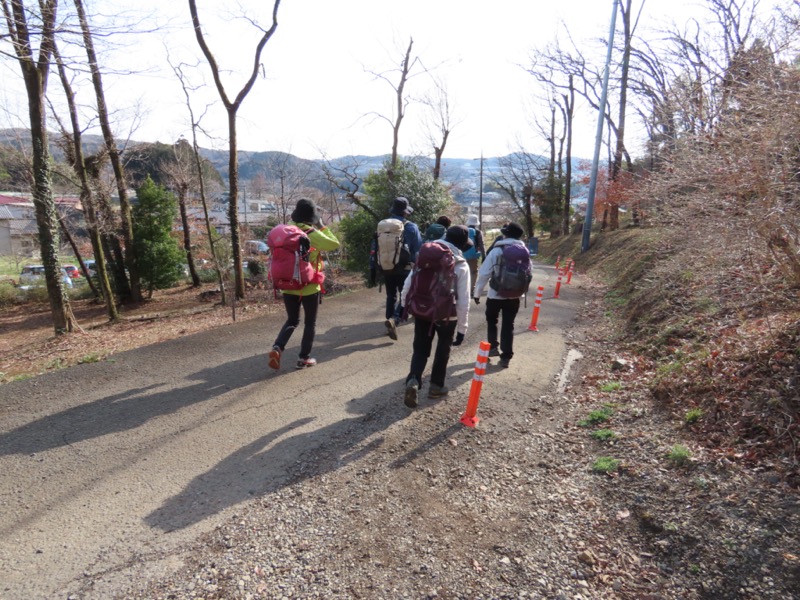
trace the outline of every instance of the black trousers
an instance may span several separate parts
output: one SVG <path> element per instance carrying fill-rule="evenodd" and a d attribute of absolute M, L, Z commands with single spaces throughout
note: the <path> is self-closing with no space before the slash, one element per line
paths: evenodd
<path fill-rule="evenodd" d="M 492 348 L 500 348 L 501 358 L 510 360 L 513 356 L 513 343 L 514 321 L 520 306 L 520 298 L 513 299 L 487 299 L 486 303 L 487 337 Z M 499 345 L 498 342 L 498 318 L 502 318 L 500 332 Z"/>
<path fill-rule="evenodd" d="M 300 310 L 302 305 L 304 316 L 304 327 L 299 356 L 301 358 L 309 358 L 315 335 L 315 329 L 320 299 L 320 293 L 302 296 L 291 294 L 283 294 L 283 300 L 287 315 L 287 319 L 279 333 L 274 343 L 283 351 L 290 338 L 300 322 Z"/>
<path fill-rule="evenodd" d="M 410 273 L 410 269 L 396 273 L 392 272 L 384 273 L 384 282 L 386 293 L 386 305 L 385 318 L 388 319 L 394 318 L 397 322 L 401 319 L 402 307 L 399 302 L 401 292 L 406 279 Z"/>
<path fill-rule="evenodd" d="M 438 337 L 430 378 L 431 384 L 444 386 L 445 377 L 451 349 L 457 325 L 456 319 L 433 323 L 414 317 L 414 330 L 413 351 L 409 373 L 406 382 L 413 378 L 421 385 L 423 373 L 432 349 L 434 336 Z"/>

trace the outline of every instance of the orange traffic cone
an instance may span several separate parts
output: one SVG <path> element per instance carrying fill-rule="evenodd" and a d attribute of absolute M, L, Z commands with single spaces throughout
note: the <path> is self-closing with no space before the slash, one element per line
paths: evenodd
<path fill-rule="evenodd" d="M 488 357 L 491 346 L 487 341 L 481 341 L 474 374 L 469 396 L 468 402 L 465 413 L 461 417 L 460 422 L 469 427 L 475 427 L 480 419 L 476 416 L 482 384 L 488 362 Z"/>
<path fill-rule="evenodd" d="M 555 292 L 553 298 L 557 299 L 558 298 L 559 298 L 560 289 L 562 281 L 562 277 L 563 275 L 561 270 L 558 271 L 558 276 L 557 283 L 555 288 Z"/>
<path fill-rule="evenodd" d="M 537 324 L 543 294 L 544 286 L 538 286 L 531 320 L 528 330 L 534 331 L 538 331 Z"/>

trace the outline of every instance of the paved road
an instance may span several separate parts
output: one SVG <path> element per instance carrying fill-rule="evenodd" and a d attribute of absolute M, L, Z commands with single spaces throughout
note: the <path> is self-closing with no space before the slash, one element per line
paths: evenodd
<path fill-rule="evenodd" d="M 374 433 L 376 427 L 400 426 L 409 412 L 402 405 L 403 383 L 410 359 L 412 328 L 401 326 L 399 342 L 389 340 L 383 327 L 383 296 L 371 289 L 323 301 L 314 354 L 320 362 L 313 370 L 293 370 L 300 334 L 291 339 L 283 369 L 275 373 L 266 367 L 266 353 L 283 319 L 280 313 L 117 355 L 103 363 L 87 364 L 0 387 L 0 599 L 63 598 L 80 589 L 82 597 L 108 598 L 127 580 L 163 575 L 178 563 L 181 547 L 233 514 L 246 502 L 286 484 L 309 466 L 320 446 L 345 446 Z M 565 357 L 564 331 L 584 299 L 579 285 L 563 286 L 560 299 L 552 299 L 555 280 L 553 268 L 537 267 L 532 287 L 546 285 L 538 332 L 527 331 L 534 302 L 519 312 L 513 364 L 484 385 L 480 406 L 491 406 L 492 397 L 512 389 L 534 396 L 555 383 Z M 484 306 L 472 305 L 468 338 L 451 356 L 448 382 L 456 420 L 466 405 L 478 343 L 485 338 Z M 369 419 L 388 411 L 397 419 Z M 81 583 L 92 579 L 91 592 Z"/>

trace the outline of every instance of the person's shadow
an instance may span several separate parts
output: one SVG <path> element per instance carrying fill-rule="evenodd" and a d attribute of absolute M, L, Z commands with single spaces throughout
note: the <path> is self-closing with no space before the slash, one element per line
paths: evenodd
<path fill-rule="evenodd" d="M 355 416 L 309 431 L 308 426 L 316 419 L 312 417 L 300 419 L 265 435 L 244 446 L 221 461 L 208 471 L 194 478 L 181 492 L 170 498 L 145 518 L 146 524 L 167 532 L 185 528 L 238 503 L 273 492 L 303 479 L 336 470 L 378 449 L 383 444 L 383 438 L 379 437 L 360 447 L 362 442 L 412 413 L 403 404 L 404 380 L 396 380 L 373 390 L 360 398 L 351 400 L 346 410 Z M 394 461 L 389 468 L 397 468 L 446 440 L 463 427 L 458 421 L 461 411 L 460 405 L 455 412 L 453 425 Z M 473 361 L 449 365 L 448 386 L 457 387 L 473 377 Z M 417 412 L 444 401 L 458 403 L 456 398 L 427 399 L 423 392 Z M 306 431 L 293 433 L 301 428 Z"/>
<path fill-rule="evenodd" d="M 230 362 L 192 374 L 187 378 L 198 383 L 180 388 L 168 386 L 166 382 L 132 390 L 74 406 L 65 410 L 28 423 L 0 435 L 0 455 L 31 454 L 110 434 L 133 429 L 156 417 L 176 412 L 186 406 L 203 402 L 224 394 L 235 388 L 245 387 L 263 379 L 263 356 L 255 356 Z M 164 386 L 163 391 L 155 391 Z"/>
<path fill-rule="evenodd" d="M 242 502 L 277 490 L 291 483 L 321 472 L 331 471 L 343 466 L 380 446 L 383 439 L 375 440 L 359 451 L 352 450 L 359 443 L 408 415 L 409 411 L 402 403 L 402 381 L 394 381 L 373 390 L 363 397 L 351 400 L 346 411 L 357 416 L 341 420 L 321 428 L 309 430 L 308 425 L 312 424 L 316 417 L 302 418 L 268 433 L 237 450 L 206 472 L 194 478 L 182 491 L 165 501 L 163 505 L 145 517 L 145 522 L 149 525 L 167 532 L 191 526 L 218 512 Z M 299 429 L 305 429 L 299 433 L 292 433 Z"/>

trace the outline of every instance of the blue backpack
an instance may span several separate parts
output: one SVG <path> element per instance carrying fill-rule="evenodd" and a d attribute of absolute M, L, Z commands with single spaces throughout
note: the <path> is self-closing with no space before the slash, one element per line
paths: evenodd
<path fill-rule="evenodd" d="M 462 252 L 464 259 L 475 259 L 479 258 L 480 254 L 477 248 L 476 238 L 477 236 L 476 229 L 472 227 L 468 227 L 468 232 L 470 240 L 473 242 L 473 246 L 466 251 Z"/>

